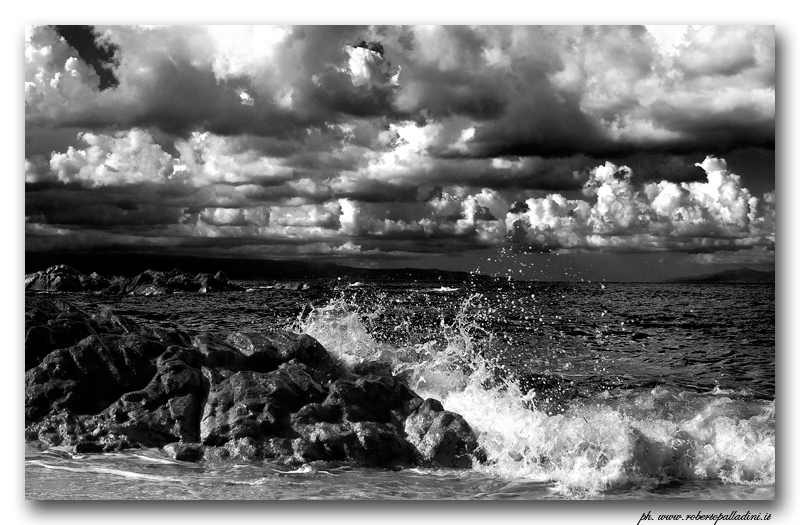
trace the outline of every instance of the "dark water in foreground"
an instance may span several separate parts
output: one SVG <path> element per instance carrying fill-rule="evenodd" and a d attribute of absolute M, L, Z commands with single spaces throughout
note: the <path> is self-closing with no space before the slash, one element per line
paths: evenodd
<path fill-rule="evenodd" d="M 491 462 L 466 471 L 409 469 L 398 471 L 306 466 L 295 471 L 265 463 L 190 464 L 167 459 L 157 450 L 140 450 L 114 454 L 72 456 L 67 450 L 26 448 L 26 497 L 30 499 L 379 499 L 658 499 L 773 499 L 775 475 L 774 285 L 509 283 L 339 283 L 302 291 L 275 289 L 272 283 L 252 282 L 245 293 L 110 298 L 80 294 L 58 294 L 81 307 L 111 304 L 117 312 L 147 321 L 175 325 L 191 333 L 206 331 L 254 331 L 288 327 L 311 334 L 346 364 L 369 358 L 388 361 L 420 395 L 439 398 L 447 409 L 461 413 L 478 433 Z"/>

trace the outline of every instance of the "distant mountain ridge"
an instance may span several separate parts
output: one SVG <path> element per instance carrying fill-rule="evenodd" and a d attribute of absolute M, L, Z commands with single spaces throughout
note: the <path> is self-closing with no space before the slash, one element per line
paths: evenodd
<path fill-rule="evenodd" d="M 465 281 L 471 279 L 489 279 L 490 277 L 467 272 L 412 268 L 388 269 L 358 268 L 335 264 L 297 260 L 272 260 L 215 258 L 150 254 L 108 253 L 100 254 L 85 252 L 81 253 L 57 252 L 44 253 L 26 252 L 25 267 L 26 275 L 60 264 L 66 264 L 87 275 L 95 272 L 104 276 L 117 276 L 132 277 L 148 269 L 165 272 L 178 268 L 189 273 L 215 272 L 222 271 L 232 280 L 304 280 L 345 278 L 355 280 L 410 280 L 433 281 Z"/>
<path fill-rule="evenodd" d="M 669 279 L 665 282 L 692 282 L 723 283 L 752 283 L 775 282 L 775 271 L 759 271 L 748 268 L 741 268 L 739 269 L 722 271 L 714 273 L 688 277 L 684 277 Z"/>

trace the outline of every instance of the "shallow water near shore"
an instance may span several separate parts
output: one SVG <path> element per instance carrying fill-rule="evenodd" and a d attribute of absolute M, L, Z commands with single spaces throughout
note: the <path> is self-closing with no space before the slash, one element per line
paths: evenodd
<path fill-rule="evenodd" d="M 28 499 L 83 500 L 187 500 L 386 499 L 439 500 L 443 499 L 530 500 L 566 499 L 555 483 L 505 478 L 473 470 L 440 469 L 408 469 L 399 471 L 337 467 L 288 470 L 267 464 L 204 466 L 166 459 L 158 450 L 151 449 L 71 458 L 29 447 L 26 456 L 26 495 Z M 624 487 L 602 493 L 602 499 L 692 499 L 715 500 L 761 500 L 774 498 L 774 487 L 758 485 L 739 486 L 710 481 L 688 481 Z"/>
<path fill-rule="evenodd" d="M 147 297 L 107 297 L 73 293 L 53 294 L 88 310 L 104 304 L 141 321 L 171 324 L 193 334 L 205 331 L 256 331 L 286 328 L 310 333 L 343 363 L 374 359 L 389 362 L 421 396 L 441 399 L 445 408 L 462 414 L 478 435 L 489 461 L 468 470 L 436 469 L 375 470 L 341 465 L 308 465 L 292 471 L 267 463 L 194 464 L 170 460 L 157 450 L 131 450 L 113 454 L 73 455 L 67 450 L 26 447 L 26 499 L 570 499 L 775 499 L 775 391 L 774 284 L 760 285 L 477 282 L 473 283 L 355 282 L 336 281 L 305 290 L 285 290 L 266 282 L 243 283 L 249 291 L 203 295 L 187 294 Z"/>

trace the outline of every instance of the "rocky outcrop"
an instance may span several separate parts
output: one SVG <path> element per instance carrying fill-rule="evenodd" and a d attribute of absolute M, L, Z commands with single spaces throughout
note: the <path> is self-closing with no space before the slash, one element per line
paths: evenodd
<path fill-rule="evenodd" d="M 107 294 L 162 295 L 185 292 L 209 293 L 214 292 L 243 291 L 242 287 L 230 282 L 224 272 L 219 272 L 215 275 L 201 273 L 194 276 L 176 269 L 166 272 L 147 270 L 132 278 L 116 277 L 110 280 L 96 273 L 86 275 L 67 265 L 57 265 L 42 271 L 27 274 L 25 280 L 25 291 L 99 292 Z"/>
<path fill-rule="evenodd" d="M 458 414 L 444 410 L 440 402 L 429 398 L 424 401 L 419 407 L 405 422 L 405 429 L 410 443 L 415 446 L 424 461 L 439 465 L 444 465 L 452 467 L 471 467 L 473 458 L 477 455 L 479 459 L 486 460 L 480 450 L 475 436 L 467 422 Z"/>
<path fill-rule="evenodd" d="M 25 287 L 26 291 L 63 291 L 69 292 L 90 291 L 97 291 L 106 288 L 110 285 L 109 281 L 95 273 L 88 275 L 82 274 L 70 266 L 64 265 L 58 265 L 50 267 L 46 270 L 25 275 Z"/>
<path fill-rule="evenodd" d="M 386 363 L 365 362 L 349 368 L 337 362 L 318 341 L 307 335 L 279 331 L 267 332 L 202 333 L 191 339 L 182 330 L 156 325 L 141 325 L 106 308 L 88 314 L 64 302 L 29 295 L 26 305 L 26 439 L 49 445 L 74 446 L 77 453 L 110 451 L 133 447 L 161 447 L 168 456 L 185 461 L 268 460 L 291 465 L 320 461 L 379 467 L 419 465 L 469 468 L 475 460 L 484 460 L 473 431 L 461 416 L 444 410 L 437 400 L 420 398 Z"/>
<path fill-rule="evenodd" d="M 221 279 L 209 274 L 203 273 L 193 276 L 176 268 L 168 272 L 149 270 L 143 272 L 131 279 L 125 286 L 121 287 L 120 293 L 135 295 L 164 295 L 183 292 L 194 292 L 203 293 L 233 291 L 243 291 L 241 287 L 229 282 L 224 274 L 220 275 Z"/>

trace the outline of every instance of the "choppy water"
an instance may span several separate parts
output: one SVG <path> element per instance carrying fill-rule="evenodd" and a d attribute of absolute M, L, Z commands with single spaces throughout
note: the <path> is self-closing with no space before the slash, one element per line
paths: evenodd
<path fill-rule="evenodd" d="M 156 450 L 76 457 L 63 450 L 26 448 L 26 497 L 33 499 L 267 499 L 286 498 L 495 499 L 608 498 L 773 499 L 775 482 L 774 285 L 539 283 L 339 283 L 303 291 L 276 289 L 271 283 L 251 282 L 246 293 L 108 298 L 78 294 L 59 294 L 80 307 L 111 304 L 119 314 L 176 325 L 191 333 L 209 330 L 265 330 L 288 327 L 311 334 L 343 361 L 352 363 L 365 358 L 388 360 L 420 395 L 439 398 L 447 409 L 461 413 L 476 431 L 490 461 L 471 470 L 377 470 L 336 467 L 288 472 L 269 464 L 192 464 L 168 460 Z"/>

